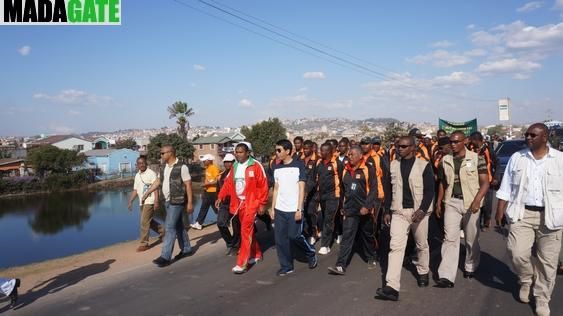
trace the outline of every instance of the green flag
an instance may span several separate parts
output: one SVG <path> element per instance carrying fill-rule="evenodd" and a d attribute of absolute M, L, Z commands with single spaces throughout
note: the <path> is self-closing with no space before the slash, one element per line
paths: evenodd
<path fill-rule="evenodd" d="M 478 131 L 477 123 L 477 119 L 469 120 L 471 121 L 461 122 L 453 122 L 444 120 L 440 118 L 439 121 L 439 128 L 445 130 L 445 131 L 448 135 L 457 130 L 460 130 L 464 132 L 466 136 L 468 136 L 472 133 Z"/>

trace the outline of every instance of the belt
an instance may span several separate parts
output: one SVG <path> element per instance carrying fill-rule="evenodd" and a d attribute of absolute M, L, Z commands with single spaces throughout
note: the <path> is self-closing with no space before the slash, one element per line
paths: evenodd
<path fill-rule="evenodd" d="M 453 194 L 452 197 L 458 199 L 463 199 L 463 195 L 459 194 Z"/>
<path fill-rule="evenodd" d="M 545 208 L 546 207 L 540 206 L 535 206 L 529 205 L 525 205 L 525 209 L 528 210 L 536 212 L 544 212 Z"/>

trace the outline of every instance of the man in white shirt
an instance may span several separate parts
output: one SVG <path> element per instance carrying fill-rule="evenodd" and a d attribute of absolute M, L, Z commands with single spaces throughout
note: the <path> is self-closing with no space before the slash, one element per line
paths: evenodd
<path fill-rule="evenodd" d="M 528 148 L 513 154 L 507 165 L 500 188 L 497 192 L 498 204 L 496 218 L 498 225 L 505 214 L 509 224 L 508 249 L 515 271 L 518 276 L 520 285 L 519 298 L 521 302 L 528 303 L 532 292 L 536 302 L 536 315 L 543 316 L 550 314 L 549 303 L 555 283 L 557 270 L 558 258 L 560 250 L 563 224 L 563 153 L 547 146 L 548 134 L 548 128 L 542 123 L 535 123 L 530 126 L 525 134 Z M 532 258 L 532 249 L 535 245 L 537 260 Z"/>
<path fill-rule="evenodd" d="M 159 206 L 159 199 L 158 190 L 149 195 L 143 202 L 140 198 L 140 210 L 141 214 L 140 219 L 140 244 L 136 250 L 138 253 L 150 249 L 149 242 L 149 233 L 151 229 L 159 234 L 159 238 L 162 238 L 164 234 L 164 229 L 158 222 L 153 219 L 153 215 L 155 211 Z M 131 213 L 132 207 L 132 203 L 136 198 L 137 196 L 142 197 L 146 191 L 148 191 L 152 184 L 157 178 L 157 174 L 152 170 L 147 167 L 147 162 L 145 157 L 142 156 L 137 159 L 137 165 L 138 171 L 135 176 L 134 187 L 128 202 L 128 208 Z"/>

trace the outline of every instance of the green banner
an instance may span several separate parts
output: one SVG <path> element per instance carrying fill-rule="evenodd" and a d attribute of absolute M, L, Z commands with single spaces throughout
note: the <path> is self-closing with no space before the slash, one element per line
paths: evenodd
<path fill-rule="evenodd" d="M 439 119 L 439 128 L 445 130 L 445 131 L 448 135 L 457 130 L 460 130 L 464 132 L 466 136 L 468 136 L 472 133 L 478 131 L 477 123 L 477 119 L 469 120 L 471 121 L 461 122 L 454 122 L 448 121 L 441 119 Z"/>

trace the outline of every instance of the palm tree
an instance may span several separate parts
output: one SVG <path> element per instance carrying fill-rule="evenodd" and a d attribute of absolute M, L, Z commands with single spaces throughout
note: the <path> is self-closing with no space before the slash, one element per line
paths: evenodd
<path fill-rule="evenodd" d="M 169 116 L 170 119 L 176 117 L 177 119 L 176 123 L 178 124 L 178 133 L 182 138 L 187 139 L 187 133 L 190 127 L 189 122 L 187 118 L 195 114 L 192 108 L 188 107 L 188 103 L 178 101 L 168 107 L 167 109 L 170 115 Z"/>

